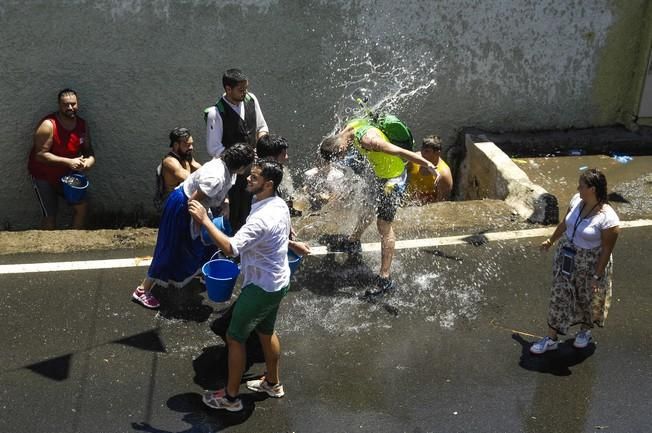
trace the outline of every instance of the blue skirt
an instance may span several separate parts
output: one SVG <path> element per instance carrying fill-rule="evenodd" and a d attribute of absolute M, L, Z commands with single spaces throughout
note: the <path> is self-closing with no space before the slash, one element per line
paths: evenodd
<path fill-rule="evenodd" d="M 200 238 L 192 239 L 190 235 L 190 226 L 191 216 L 188 210 L 188 200 L 182 188 L 176 188 L 168 197 L 165 202 L 152 261 L 148 271 L 147 276 L 161 286 L 166 287 L 170 284 L 176 287 L 183 287 L 196 275 L 200 272 L 202 266 L 206 260 L 208 252 Z"/>

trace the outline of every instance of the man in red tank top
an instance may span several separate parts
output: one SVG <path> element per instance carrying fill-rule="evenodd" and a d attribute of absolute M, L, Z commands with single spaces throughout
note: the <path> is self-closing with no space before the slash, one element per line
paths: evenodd
<path fill-rule="evenodd" d="M 77 116 L 78 106 L 77 94 L 74 90 L 65 89 L 58 93 L 58 111 L 43 118 L 36 129 L 33 139 L 33 146 L 29 157 L 28 168 L 33 180 L 34 187 L 43 215 L 41 229 L 55 229 L 58 199 L 64 193 L 60 178 L 72 172 L 84 173 L 94 165 L 95 159 L 86 122 L 81 118 Z M 88 206 L 86 200 L 71 205 L 74 212 L 73 221 L 73 228 L 80 229 L 84 227 Z"/>

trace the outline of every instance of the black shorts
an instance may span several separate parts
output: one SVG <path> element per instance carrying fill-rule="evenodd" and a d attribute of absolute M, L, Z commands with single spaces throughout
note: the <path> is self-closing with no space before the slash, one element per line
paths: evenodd
<path fill-rule="evenodd" d="M 393 183 L 394 179 L 391 182 L 387 179 L 375 179 L 374 192 L 376 204 L 376 214 L 378 218 L 388 222 L 393 222 L 398 208 L 402 202 L 406 188 L 406 181 Z"/>

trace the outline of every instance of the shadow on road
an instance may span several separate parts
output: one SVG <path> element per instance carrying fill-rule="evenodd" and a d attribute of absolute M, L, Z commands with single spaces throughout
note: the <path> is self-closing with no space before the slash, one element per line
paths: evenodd
<path fill-rule="evenodd" d="M 216 432 L 221 431 L 231 426 L 244 423 L 253 413 L 255 409 L 255 402 L 260 400 L 257 395 L 249 394 L 241 395 L 244 407 L 243 411 L 237 412 L 230 412 L 223 410 L 215 410 L 207 407 L 203 404 L 201 395 L 196 393 L 186 393 L 173 396 L 167 402 L 167 407 L 171 410 L 179 413 L 183 413 L 181 420 L 190 425 L 190 427 L 184 430 L 175 433 L 190 433 L 208 431 Z M 136 431 L 141 431 L 151 433 L 173 433 L 173 432 L 169 430 L 160 429 L 153 426 L 148 422 L 141 422 L 137 423 L 131 423 L 131 427 Z"/>
<path fill-rule="evenodd" d="M 161 304 L 159 313 L 163 318 L 197 322 L 200 323 L 207 321 L 214 310 L 211 306 L 204 304 L 204 297 L 200 294 L 206 290 L 204 285 L 200 283 L 197 279 L 193 279 L 192 281 L 182 288 L 178 288 L 170 286 L 166 288 L 158 286 L 154 287 L 153 292 Z"/>
<path fill-rule="evenodd" d="M 570 368 L 583 362 L 594 353 L 596 348 L 594 343 L 590 343 L 585 349 L 577 349 L 573 347 L 571 339 L 560 343 L 557 350 L 549 351 L 539 355 L 532 354 L 529 350 L 533 342 L 527 341 L 520 335 L 515 333 L 511 337 L 520 344 L 522 348 L 521 357 L 518 365 L 527 370 L 552 374 L 558 376 L 568 376 L 572 374 Z"/>

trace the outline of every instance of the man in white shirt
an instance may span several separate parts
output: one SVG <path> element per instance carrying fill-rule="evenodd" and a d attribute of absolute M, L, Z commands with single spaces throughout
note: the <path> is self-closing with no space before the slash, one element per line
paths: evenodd
<path fill-rule="evenodd" d="M 225 92 L 216 104 L 205 110 L 206 122 L 206 144 L 209 155 L 216 158 L 226 149 L 236 143 L 246 143 L 255 149 L 257 139 L 269 133 L 268 128 L 257 99 L 254 94 L 248 92 L 249 80 L 240 69 L 229 69 L 223 74 L 222 81 Z M 251 195 L 246 192 L 246 176 L 238 176 L 236 183 L 229 194 L 230 210 L 229 218 L 234 231 L 238 230 L 244 223 L 251 207 Z"/>
<path fill-rule="evenodd" d="M 250 390 L 267 393 L 271 397 L 280 398 L 285 394 L 279 376 L 280 343 L 274 329 L 278 308 L 289 288 L 290 272 L 287 255 L 290 230 L 290 217 L 287 205 L 276 193 L 283 176 L 282 166 L 274 161 L 262 160 L 255 163 L 247 180 L 247 190 L 256 198 L 245 225 L 232 237 L 227 236 L 215 228 L 200 202 L 190 201 L 189 211 L 195 220 L 204 226 L 215 243 L 227 256 L 240 256 L 241 271 L 244 278 L 241 293 L 235 305 L 230 325 L 227 331 L 228 359 L 228 378 L 226 388 L 205 394 L 202 401 L 211 408 L 233 411 L 242 410 L 243 406 L 238 394 L 246 363 L 246 351 L 245 342 L 252 331 L 256 330 L 264 352 L 267 374 L 264 378 L 246 382 Z"/>

